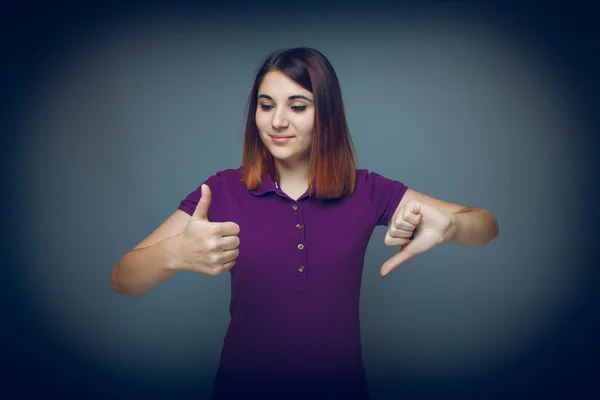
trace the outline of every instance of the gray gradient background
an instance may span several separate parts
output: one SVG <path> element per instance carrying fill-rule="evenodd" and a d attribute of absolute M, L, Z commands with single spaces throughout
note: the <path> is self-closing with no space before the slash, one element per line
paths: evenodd
<path fill-rule="evenodd" d="M 588 346 L 597 327 L 587 313 L 595 300 L 591 295 L 587 219 L 591 173 L 589 134 L 593 123 L 581 75 L 549 33 L 523 21 L 523 12 L 469 3 L 430 3 L 428 7 L 406 5 L 392 9 L 324 8 L 319 12 L 261 12 L 240 6 L 234 10 L 179 7 L 65 13 L 59 29 L 43 43 L 44 29 L 39 29 L 35 57 L 18 45 L 24 70 L 20 83 L 8 82 L 15 94 L 5 113 L 10 128 L 4 160 L 10 192 L 5 243 L 10 280 L 5 280 L 14 329 L 5 330 L 7 360 L 15 363 L 15 387 L 30 394 L 39 391 L 110 398 L 140 395 L 175 398 L 204 398 L 209 394 L 228 320 L 229 274 L 213 277 L 181 273 L 142 297 L 130 298 L 112 293 L 108 277 L 114 263 L 174 211 L 180 200 L 215 171 L 240 166 L 246 100 L 254 74 L 264 56 L 277 48 L 313 46 L 329 57 L 341 81 L 349 125 L 358 152 L 359 166 L 402 181 L 414 189 L 448 201 L 490 210 L 499 219 L 500 237 L 482 247 L 443 246 L 406 263 L 384 280 L 379 277 L 379 266 L 396 251 L 383 245 L 384 228 L 376 229 L 368 249 L 363 278 L 361 312 L 364 358 L 373 398 L 528 397 L 543 390 L 586 398 L 594 372 L 574 373 L 573 368 L 584 367 L 599 353 Z M 573 326 L 586 327 L 582 332 L 570 330 Z"/>

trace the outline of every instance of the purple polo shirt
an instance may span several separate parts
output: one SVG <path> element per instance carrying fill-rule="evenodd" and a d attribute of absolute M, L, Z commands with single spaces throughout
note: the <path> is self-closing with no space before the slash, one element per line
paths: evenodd
<path fill-rule="evenodd" d="M 213 193 L 208 215 L 209 220 L 215 222 L 234 221 L 240 226 L 239 256 L 230 272 L 231 282 L 230 322 L 225 336 L 212 399 L 267 398 L 287 399 L 298 398 L 316 399 L 321 398 L 369 399 L 362 359 L 359 317 L 359 300 L 364 258 L 371 235 L 377 225 L 387 225 L 407 188 L 404 184 L 365 170 L 356 170 L 356 189 L 353 195 L 334 200 L 313 199 L 305 193 L 296 201 L 287 196 L 268 175 L 264 176 L 261 186 L 250 192 L 240 180 L 241 168 L 220 171 L 205 181 Z M 191 215 L 200 197 L 200 186 L 181 201 L 178 208 Z"/>

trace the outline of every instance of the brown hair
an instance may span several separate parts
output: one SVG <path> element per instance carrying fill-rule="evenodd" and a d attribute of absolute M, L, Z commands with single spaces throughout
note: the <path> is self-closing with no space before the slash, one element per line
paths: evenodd
<path fill-rule="evenodd" d="M 272 156 L 260 138 L 256 122 L 256 117 L 258 89 L 265 75 L 273 71 L 279 71 L 313 94 L 315 110 L 314 133 L 310 159 L 309 193 L 319 198 L 332 199 L 352 194 L 355 188 L 356 170 L 356 155 L 346 120 L 340 85 L 333 67 L 323 54 L 311 48 L 294 48 L 273 52 L 267 57 L 258 71 L 249 98 L 244 142 L 241 179 L 249 190 L 253 190 L 260 186 L 263 174 L 268 172 L 277 182 L 278 176 Z"/>

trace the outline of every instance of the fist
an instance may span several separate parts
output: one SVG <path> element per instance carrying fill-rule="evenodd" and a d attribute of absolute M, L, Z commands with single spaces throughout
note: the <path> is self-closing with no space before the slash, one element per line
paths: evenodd
<path fill-rule="evenodd" d="M 186 227 L 180 236 L 179 247 L 180 269 L 193 271 L 210 275 L 218 275 L 230 269 L 234 266 L 239 253 L 239 237 L 240 227 L 235 222 L 209 222 L 208 213 L 211 201 L 211 192 L 209 186 L 202 184 L 201 189 L 201 197 L 193 214 Z"/>
<path fill-rule="evenodd" d="M 407 244 L 412 240 L 415 229 L 419 224 L 422 217 L 419 211 L 420 211 L 413 203 L 407 207 L 403 207 L 395 212 L 388 226 L 384 242 L 388 246 L 403 246 Z"/>
<path fill-rule="evenodd" d="M 401 250 L 391 258 L 385 262 L 380 271 L 381 275 L 384 276 L 404 262 L 413 257 L 423 253 L 443 243 L 448 233 L 452 223 L 452 219 L 451 215 L 427 204 L 415 201 L 410 201 L 406 205 L 395 212 L 388 227 L 384 241 L 387 246 L 402 246 Z"/>

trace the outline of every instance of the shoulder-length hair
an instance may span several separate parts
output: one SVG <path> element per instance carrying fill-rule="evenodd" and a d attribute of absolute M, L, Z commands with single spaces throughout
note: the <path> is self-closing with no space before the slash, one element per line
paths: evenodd
<path fill-rule="evenodd" d="M 309 193 L 319 198 L 333 199 L 352 194 L 355 188 L 356 172 L 356 154 L 347 124 L 340 85 L 336 74 L 330 62 L 319 51 L 309 48 L 295 48 L 276 51 L 267 56 L 257 73 L 249 98 L 244 142 L 241 179 L 249 190 L 254 190 L 260 186 L 263 174 L 269 173 L 275 182 L 279 179 L 272 156 L 261 140 L 256 123 L 256 117 L 258 89 L 266 74 L 272 71 L 279 71 L 313 94 L 315 111 L 313 142 L 310 154 Z"/>

